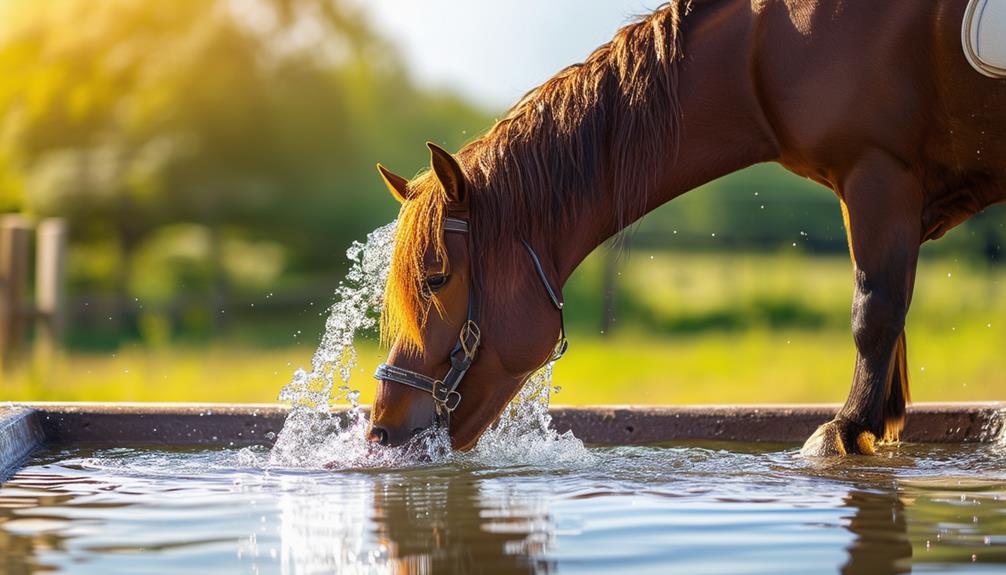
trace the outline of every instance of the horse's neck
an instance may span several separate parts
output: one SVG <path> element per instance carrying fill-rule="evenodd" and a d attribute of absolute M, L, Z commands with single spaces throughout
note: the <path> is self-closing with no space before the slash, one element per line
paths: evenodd
<path fill-rule="evenodd" d="M 681 131 L 678 135 L 676 158 L 673 150 L 667 150 L 666 160 L 649 168 L 657 171 L 655 186 L 646 201 L 644 215 L 670 200 L 707 182 L 757 163 L 777 158 L 778 148 L 760 106 L 749 69 L 755 17 L 747 7 L 749 0 L 722 0 L 704 4 L 686 19 L 682 33 L 682 60 L 680 64 L 678 90 L 681 112 Z M 604 193 L 599 199 L 581 207 L 562 230 L 557 231 L 554 246 L 557 271 L 563 283 L 592 250 L 623 228 L 612 218 L 622 200 L 616 193 Z M 652 105 L 670 105 L 654 101 Z"/>

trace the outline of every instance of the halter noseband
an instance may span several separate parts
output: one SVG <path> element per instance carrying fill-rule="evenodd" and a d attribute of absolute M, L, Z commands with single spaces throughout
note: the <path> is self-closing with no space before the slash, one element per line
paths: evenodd
<path fill-rule="evenodd" d="M 474 266 L 470 266 L 470 274 L 467 318 L 461 329 L 457 343 L 449 354 L 450 368 L 444 377 L 438 380 L 420 373 L 385 363 L 379 366 L 375 373 L 375 379 L 390 381 L 409 386 L 431 394 L 435 402 L 437 420 L 449 428 L 449 416 L 459 405 L 461 397 L 458 387 L 475 360 L 481 341 L 481 332 L 478 325 L 479 303 L 475 290 Z M 560 329 L 559 338 L 550 361 L 556 361 L 569 349 L 564 327 L 563 302 L 548 281 L 539 258 L 528 242 L 521 240 L 531 259 L 535 270 L 544 287 L 551 302 L 560 313 Z M 446 232 L 469 233 L 468 222 L 461 219 L 446 217 L 442 229 Z M 469 259 L 473 256 L 469 239 Z"/>

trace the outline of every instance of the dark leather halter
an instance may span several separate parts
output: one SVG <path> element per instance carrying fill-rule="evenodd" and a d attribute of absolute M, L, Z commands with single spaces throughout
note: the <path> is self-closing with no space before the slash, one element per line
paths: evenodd
<path fill-rule="evenodd" d="M 410 370 L 385 363 L 379 366 L 375 373 L 375 379 L 390 381 L 409 386 L 431 394 L 436 406 L 436 419 L 439 424 L 449 426 L 450 413 L 456 409 L 462 399 L 458 389 L 464 377 L 474 362 L 481 342 L 481 331 L 478 325 L 479 313 L 479 302 L 475 289 L 474 265 L 470 267 L 467 319 L 461 329 L 457 343 L 449 354 L 450 367 L 443 379 L 436 379 Z M 526 241 L 520 240 L 531 258 L 534 269 L 542 283 L 551 302 L 560 313 L 560 329 L 559 338 L 550 361 L 557 361 L 568 349 L 563 316 L 563 302 L 560 295 L 550 285 L 539 258 L 531 246 Z M 443 226 L 444 232 L 469 233 L 468 221 L 446 217 Z M 472 258 L 471 241 L 469 240 L 469 257 Z"/>

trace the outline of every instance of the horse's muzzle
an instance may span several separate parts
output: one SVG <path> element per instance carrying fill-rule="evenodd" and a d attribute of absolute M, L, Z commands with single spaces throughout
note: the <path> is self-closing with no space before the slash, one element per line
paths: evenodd
<path fill-rule="evenodd" d="M 438 425 L 434 413 L 431 398 L 409 389 L 410 394 L 414 394 L 418 397 L 393 402 L 394 409 L 387 411 L 381 410 L 375 418 L 373 412 L 367 436 L 368 441 L 376 445 L 391 447 L 402 445 L 409 442 L 412 438 L 428 428 Z M 396 388 L 397 392 L 402 388 Z"/>

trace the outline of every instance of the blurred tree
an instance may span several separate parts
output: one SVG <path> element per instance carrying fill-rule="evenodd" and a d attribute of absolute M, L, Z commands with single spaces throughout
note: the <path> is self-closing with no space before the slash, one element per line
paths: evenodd
<path fill-rule="evenodd" d="M 206 226 L 212 272 L 203 289 L 226 293 L 226 235 L 272 240 L 285 247 L 285 260 L 296 269 L 314 270 L 343 265 L 342 248 L 394 214 L 395 206 L 383 193 L 372 168 L 378 158 L 404 171 L 422 167 L 426 138 L 459 147 L 465 136 L 489 125 L 487 116 L 456 98 L 416 89 L 392 46 L 374 34 L 352 3 L 340 0 L 180 0 L 171 2 L 63 0 L 59 3 L 0 3 L 0 211 L 22 208 L 36 215 L 62 215 L 72 219 L 76 244 L 114 241 L 119 249 L 116 279 L 107 285 L 125 299 L 138 249 L 161 227 L 178 222 L 194 222 Z"/>

